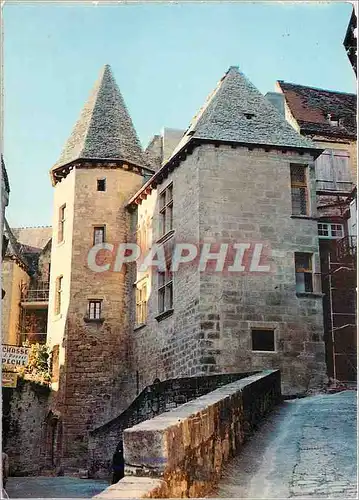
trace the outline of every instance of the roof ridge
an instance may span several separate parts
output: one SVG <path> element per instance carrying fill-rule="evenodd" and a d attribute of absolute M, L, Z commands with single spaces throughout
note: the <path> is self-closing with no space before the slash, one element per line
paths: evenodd
<path fill-rule="evenodd" d="M 14 227 L 10 228 L 13 230 L 18 229 L 27 229 L 48 228 L 52 228 L 52 226 L 51 225 L 47 225 L 45 226 L 22 226 Z"/>
<path fill-rule="evenodd" d="M 298 87 L 308 88 L 310 89 L 322 91 L 332 93 L 338 94 L 342 94 L 354 96 L 358 96 L 357 95 L 356 93 L 346 92 L 343 91 L 326 89 L 318 87 L 314 87 L 309 85 L 298 84 L 293 82 L 290 82 L 282 80 L 277 80 L 278 83 L 282 83 L 295 86 Z"/>

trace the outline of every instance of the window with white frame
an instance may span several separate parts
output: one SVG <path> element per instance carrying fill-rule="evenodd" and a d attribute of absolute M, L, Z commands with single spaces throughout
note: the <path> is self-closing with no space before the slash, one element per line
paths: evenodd
<path fill-rule="evenodd" d="M 350 168 L 350 156 L 348 151 L 344 150 L 336 150 L 327 149 L 318 157 L 315 164 L 316 172 L 316 187 L 317 191 L 329 191 L 350 192 L 353 186 Z"/>
<path fill-rule="evenodd" d="M 330 223 L 318 223 L 318 234 L 319 238 L 334 239 L 339 239 L 344 237 L 344 229 L 342 224 Z"/>
<path fill-rule="evenodd" d="M 313 293 L 313 267 L 312 265 L 313 255 L 310 253 L 295 252 L 295 262 L 296 284 L 296 293 Z"/>
<path fill-rule="evenodd" d="M 173 309 L 173 277 L 168 267 L 165 272 L 158 272 L 158 310 L 159 314 Z"/>
<path fill-rule="evenodd" d="M 171 183 L 167 188 L 162 191 L 159 196 L 159 235 L 160 237 L 172 230 L 173 224 L 173 186 Z"/>
<path fill-rule="evenodd" d="M 136 285 L 136 325 L 146 324 L 147 314 L 147 280 L 145 279 Z"/>
<path fill-rule="evenodd" d="M 103 300 L 93 299 L 88 301 L 88 318 L 92 320 L 101 319 L 102 301 Z"/>

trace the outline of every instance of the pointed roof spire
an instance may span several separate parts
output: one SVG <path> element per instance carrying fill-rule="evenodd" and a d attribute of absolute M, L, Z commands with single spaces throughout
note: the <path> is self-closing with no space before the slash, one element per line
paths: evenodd
<path fill-rule="evenodd" d="M 239 70 L 237 66 L 231 66 L 210 95 L 204 105 L 191 122 L 190 126 L 177 147 L 172 156 L 180 150 L 192 139 L 235 142 L 245 144 L 267 145 L 292 148 L 317 149 L 313 142 L 297 133 L 279 112 Z"/>
<path fill-rule="evenodd" d="M 109 65 L 105 65 L 82 111 L 79 119 L 76 123 L 69 138 L 66 143 L 59 159 L 52 169 L 52 173 L 76 160 L 85 159 L 124 161 L 137 166 L 146 166 L 143 154 L 142 148 L 120 91 L 113 76 Z"/>

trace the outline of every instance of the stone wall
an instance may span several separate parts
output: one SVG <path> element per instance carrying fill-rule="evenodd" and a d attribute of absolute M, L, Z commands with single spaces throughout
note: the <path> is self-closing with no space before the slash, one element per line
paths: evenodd
<path fill-rule="evenodd" d="M 230 458 L 238 453 L 245 440 L 249 437 L 261 420 L 281 399 L 279 371 L 269 370 L 240 380 L 224 386 L 208 394 L 183 405 L 178 408 L 137 425 L 124 431 L 124 451 L 126 466 L 126 477 L 94 498 L 156 498 L 203 497 L 211 493 L 217 484 L 224 466 Z"/>
<path fill-rule="evenodd" d="M 202 273 L 200 284 L 200 307 L 201 327 L 206 343 L 205 347 L 208 369 L 219 372 L 239 370 L 244 371 L 267 369 L 280 369 L 282 377 L 282 390 L 286 395 L 304 393 L 308 388 L 325 383 L 326 374 L 322 300 L 320 292 L 299 296 L 296 292 L 295 263 L 295 252 L 312 253 L 313 273 L 320 273 L 320 267 L 315 198 L 315 172 L 313 160 L 309 154 L 277 150 L 267 151 L 263 149 L 206 145 L 200 148 L 205 159 L 199 173 L 200 200 L 200 237 L 207 242 L 250 243 L 262 243 L 268 250 L 267 260 L 263 259 L 261 264 L 269 264 L 271 269 L 269 273 L 248 272 L 248 266 L 244 273 Z M 309 204 L 309 217 L 292 216 L 290 180 L 290 164 L 308 165 Z M 252 346 L 251 329 L 269 329 L 274 331 L 275 346 L 273 351 L 253 351 Z M 253 250 L 249 249 L 246 253 L 250 263 Z"/>
<path fill-rule="evenodd" d="M 2 388 L 3 406 L 3 413 L 2 417 L 3 427 L 3 449 L 9 455 L 10 469 L 10 475 L 20 476 L 23 475 L 38 475 L 43 464 L 40 445 L 42 437 L 43 427 L 48 407 L 49 387 L 22 379 L 18 379 L 17 388 Z"/>
<path fill-rule="evenodd" d="M 158 279 L 157 272 L 150 269 L 147 274 L 148 286 L 148 314 L 146 324 L 134 329 L 131 335 L 131 344 L 133 353 L 133 365 L 137 370 L 141 389 L 147 385 L 151 384 L 156 377 L 162 380 L 170 378 L 201 375 L 200 361 L 202 347 L 200 338 L 199 303 L 200 276 L 198 270 L 189 266 L 184 266 L 173 276 L 173 297 L 174 307 L 173 314 L 159 316 L 158 305 Z M 196 149 L 192 155 L 161 184 L 138 208 L 138 220 L 145 212 L 152 217 L 151 240 L 153 244 L 162 239 L 159 233 L 159 219 L 158 196 L 172 181 L 173 185 L 173 224 L 174 234 L 169 234 L 163 245 L 168 248 L 177 243 L 199 242 L 199 198 L 198 171 L 201 158 Z M 144 273 L 137 272 L 137 280 L 146 278 Z M 132 311 L 135 311 L 134 292 L 132 289 Z M 134 326 L 134 316 L 131 322 Z"/>
<path fill-rule="evenodd" d="M 210 392 L 221 386 L 248 376 L 248 372 L 197 377 L 190 377 L 168 380 L 154 384 L 145 388 L 130 406 L 119 416 L 102 426 L 90 432 L 89 443 L 89 459 L 88 468 L 92 477 L 108 477 L 111 470 L 112 457 L 117 445 L 123 438 L 123 430 L 153 417 Z"/>
<path fill-rule="evenodd" d="M 58 446 L 56 453 L 56 464 L 66 467 L 84 467 L 87 459 L 87 440 L 89 431 L 115 417 L 131 403 L 136 395 L 136 377 L 129 367 L 127 284 L 126 268 L 114 273 L 112 266 L 107 272 L 96 272 L 88 266 L 88 254 L 94 243 L 94 226 L 105 226 L 105 240 L 114 246 L 115 253 L 118 243 L 126 242 L 129 234 L 130 215 L 125 207 L 128 200 L 139 188 L 144 180 L 141 176 L 133 172 L 104 166 L 93 168 L 76 168 L 60 183 L 56 185 L 55 192 L 48 333 L 48 342 L 52 348 L 59 345 L 59 382 L 53 384 L 54 391 L 50 409 L 60 413 L 62 444 Z M 61 314 L 55 315 L 54 306 L 56 277 L 63 275 L 63 299 Z M 65 202 L 67 208 L 64 241 L 58 243 L 58 210 Z M 102 300 L 101 318 L 92 321 L 88 318 L 88 300 Z M 97 180 L 106 178 L 106 191 L 97 191 Z"/>
<path fill-rule="evenodd" d="M 180 266 L 173 278 L 174 312 L 166 317 L 158 317 L 157 274 L 148 272 L 149 291 L 147 324 L 134 329 L 131 339 L 131 349 L 141 388 L 151 383 L 157 377 L 161 379 L 201 374 L 260 370 L 265 369 L 280 369 L 282 374 L 283 392 L 287 394 L 304 393 L 307 389 L 325 383 L 326 373 L 323 328 L 322 296 L 319 292 L 297 297 L 295 279 L 295 252 L 312 253 L 314 273 L 320 273 L 315 194 L 315 172 L 313 159 L 310 155 L 290 151 L 266 150 L 262 148 L 231 147 L 226 145 L 216 146 L 208 144 L 197 147 L 138 208 L 138 218 L 146 211 L 152 215 L 152 242 L 160 241 L 158 231 L 159 219 L 158 194 L 172 182 L 173 186 L 173 232 L 163 244 L 192 243 L 199 245 L 203 243 L 260 243 L 269 249 L 270 273 L 243 273 L 199 272 L 197 266 Z M 308 165 L 309 199 L 310 212 L 308 217 L 293 217 L 291 202 L 290 163 Z M 252 347 L 251 328 L 274 330 L 275 348 L 273 352 L 253 352 Z M 131 309 L 135 311 L 134 296 Z M 137 279 L 145 277 L 138 272 Z"/>

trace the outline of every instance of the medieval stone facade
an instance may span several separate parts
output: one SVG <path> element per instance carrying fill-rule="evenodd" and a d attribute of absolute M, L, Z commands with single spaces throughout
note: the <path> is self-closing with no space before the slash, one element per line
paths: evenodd
<path fill-rule="evenodd" d="M 47 416 L 44 423 L 41 456 L 45 467 L 80 468 L 87 464 L 89 433 L 120 415 L 145 387 L 157 380 L 163 381 L 180 377 L 246 372 L 280 368 L 283 394 L 298 394 L 326 383 L 326 372 L 318 229 L 317 164 L 326 145 L 303 134 L 279 93 L 266 99 L 235 66 L 229 69 L 185 131 L 166 128 L 153 138 L 146 150 L 142 150 L 128 111 L 110 69 L 107 65 L 102 72 L 60 157 L 50 172 L 54 191 L 53 220 L 51 240 L 37 257 L 37 274 L 49 274 L 47 344 L 51 352 L 52 383 Z M 164 255 L 165 268 L 141 267 L 141 259 L 120 266 L 121 244 L 138 244 L 143 255 L 157 250 Z M 204 268 L 197 259 L 172 271 L 174 253 L 180 246 L 192 245 L 199 253 L 205 248 L 216 255 Z M 232 249 L 242 244 L 242 263 L 235 272 L 215 270 L 216 259 L 225 245 Z"/>

